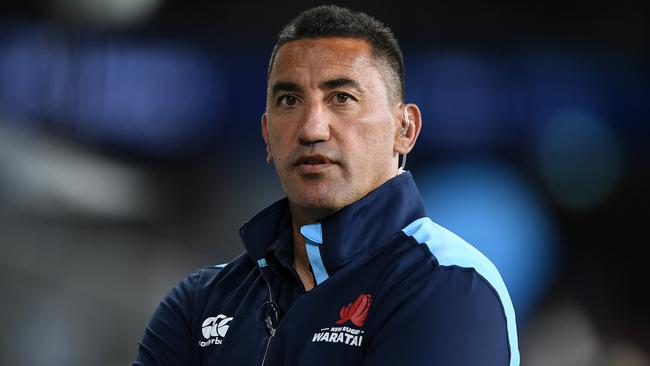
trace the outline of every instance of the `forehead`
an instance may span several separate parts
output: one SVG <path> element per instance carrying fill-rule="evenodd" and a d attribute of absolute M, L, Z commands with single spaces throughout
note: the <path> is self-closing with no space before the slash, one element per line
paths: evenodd
<path fill-rule="evenodd" d="M 361 78 L 369 72 L 377 73 L 376 66 L 377 62 L 372 55 L 372 49 L 369 43 L 365 40 L 353 38 L 320 38 L 316 39 L 302 39 L 288 42 L 281 46 L 277 53 L 275 61 L 269 77 L 269 81 L 281 79 L 294 79 L 308 76 L 312 78 L 330 77 L 334 75 Z"/>

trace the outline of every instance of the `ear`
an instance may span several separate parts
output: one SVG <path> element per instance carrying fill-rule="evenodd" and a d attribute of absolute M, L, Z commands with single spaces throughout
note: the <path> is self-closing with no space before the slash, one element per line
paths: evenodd
<path fill-rule="evenodd" d="M 262 136 L 265 142 L 266 146 L 267 157 L 266 158 L 267 163 L 271 164 L 273 160 L 270 148 L 269 141 L 269 133 L 268 122 L 266 113 L 263 113 L 262 117 L 261 118 L 261 128 Z"/>
<path fill-rule="evenodd" d="M 421 129 L 422 123 L 421 113 L 416 104 L 404 104 L 399 110 L 398 120 L 399 124 L 395 135 L 394 152 L 403 155 L 409 153 L 414 146 Z"/>

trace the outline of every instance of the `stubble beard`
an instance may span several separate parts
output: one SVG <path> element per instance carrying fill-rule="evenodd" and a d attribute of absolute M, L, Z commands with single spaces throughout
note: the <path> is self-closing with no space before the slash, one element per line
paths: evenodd
<path fill-rule="evenodd" d="M 316 174 L 307 176 L 294 176 L 293 181 L 283 182 L 283 189 L 289 200 L 291 205 L 302 212 L 313 220 L 317 221 L 336 212 L 351 203 L 353 193 L 350 186 L 345 183 L 344 179 L 332 177 L 327 174 Z"/>

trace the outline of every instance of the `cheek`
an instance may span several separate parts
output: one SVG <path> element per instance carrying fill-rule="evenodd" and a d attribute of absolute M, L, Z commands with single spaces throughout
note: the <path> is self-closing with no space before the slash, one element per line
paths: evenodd
<path fill-rule="evenodd" d="M 282 158 L 283 152 L 286 148 L 287 144 L 287 138 L 286 134 L 279 133 L 275 132 L 270 133 L 269 138 L 269 143 L 272 153 L 278 157 L 278 158 Z"/>
<path fill-rule="evenodd" d="M 376 123 L 360 133 L 362 143 L 365 144 L 365 148 L 368 153 L 373 154 L 368 158 L 379 159 L 392 151 L 393 145 L 393 137 L 390 130 L 388 128 L 388 122 L 376 122 Z"/>
<path fill-rule="evenodd" d="M 393 143 L 393 139 L 391 135 L 385 131 L 378 129 L 376 125 L 371 128 L 366 128 L 357 130 L 354 137 L 346 140 L 346 143 L 354 153 L 354 163 L 359 169 L 371 171 L 380 170 L 389 163 L 392 157 Z"/>

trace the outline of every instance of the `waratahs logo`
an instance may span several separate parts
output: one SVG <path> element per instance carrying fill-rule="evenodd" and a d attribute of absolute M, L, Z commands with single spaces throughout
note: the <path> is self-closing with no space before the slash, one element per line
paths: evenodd
<path fill-rule="evenodd" d="M 355 325 L 359 327 L 363 327 L 365 321 L 372 301 L 372 298 L 370 294 L 360 294 L 354 302 L 342 307 L 339 314 L 340 315 L 340 319 L 336 321 L 336 324 L 343 325 L 349 320 Z"/>
<path fill-rule="evenodd" d="M 229 324 L 233 317 L 228 317 L 222 314 L 220 314 L 215 317 L 210 317 L 204 320 L 202 324 L 202 335 L 208 341 L 199 341 L 199 345 L 202 347 L 206 347 L 213 344 L 221 344 L 224 337 L 225 337 L 229 327 Z"/>
<path fill-rule="evenodd" d="M 351 322 L 355 326 L 361 328 L 364 324 L 373 299 L 370 294 L 361 294 L 351 303 L 342 307 L 339 313 L 340 320 L 335 321 L 339 326 L 323 328 L 313 336 L 312 342 L 344 343 L 347 345 L 360 347 L 362 343 L 364 331 L 363 330 L 345 326 L 346 322 Z"/>

